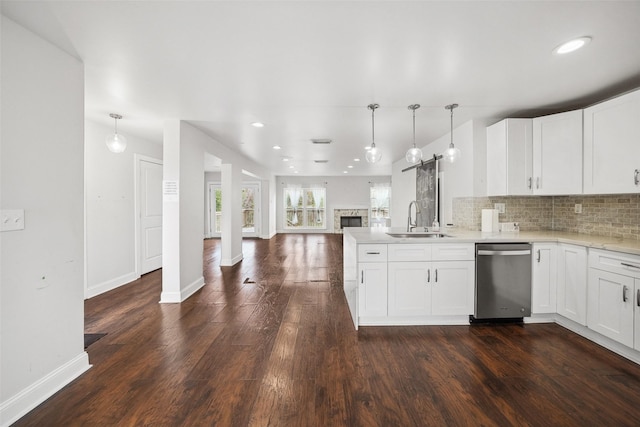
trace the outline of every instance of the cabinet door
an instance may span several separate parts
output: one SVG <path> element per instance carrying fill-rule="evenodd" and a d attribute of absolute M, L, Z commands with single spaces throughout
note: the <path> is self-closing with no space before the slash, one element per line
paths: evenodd
<path fill-rule="evenodd" d="M 390 262 L 388 279 L 389 289 L 389 316 L 404 316 L 427 315 L 431 314 L 431 285 L 434 279 L 433 273 L 429 268 L 429 262 Z"/>
<path fill-rule="evenodd" d="M 582 121 L 582 110 L 568 112 L 541 117 L 533 119 L 533 180 L 534 194 L 546 195 L 569 194 L 581 194 L 583 174 L 581 161 L 583 152 L 582 145 L 583 126 Z"/>
<path fill-rule="evenodd" d="M 432 276 L 431 297 L 432 301 L 431 306 L 433 315 L 466 315 L 473 314 L 474 298 L 474 282 L 475 276 L 474 261 L 454 261 L 450 262 L 433 262 L 431 265 Z"/>
<path fill-rule="evenodd" d="M 497 195 L 532 195 L 531 181 L 533 172 L 532 123 L 532 119 L 505 119 L 487 128 L 487 192 L 488 196 Z"/>
<path fill-rule="evenodd" d="M 586 326 L 587 286 L 587 255 L 586 248 L 572 245 L 558 244 L 558 251 L 557 299 L 557 313 L 576 322 Z"/>
<path fill-rule="evenodd" d="M 363 263 L 359 264 L 359 293 L 358 297 L 359 311 L 359 316 L 387 316 L 387 262 L 381 262 L 379 263 Z"/>
<path fill-rule="evenodd" d="M 533 246 L 532 269 L 532 313 L 556 313 L 557 309 L 556 301 L 557 289 L 557 244 L 545 244 L 535 243 Z"/>
<path fill-rule="evenodd" d="M 584 110 L 584 192 L 588 194 L 627 193 L 636 193 L 640 191 L 640 178 L 635 171 L 640 170 L 640 91 L 636 91 L 596 105 Z"/>
<path fill-rule="evenodd" d="M 606 271 L 590 268 L 588 286 L 588 311 L 587 326 L 591 329 L 630 347 L 634 346 L 634 278 Z"/>

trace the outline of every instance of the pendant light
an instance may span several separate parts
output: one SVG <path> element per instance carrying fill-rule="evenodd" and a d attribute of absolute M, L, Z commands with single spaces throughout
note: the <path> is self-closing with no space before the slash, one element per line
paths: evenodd
<path fill-rule="evenodd" d="M 372 142 L 371 146 L 367 151 L 365 156 L 368 163 L 375 163 L 381 161 L 382 154 L 375 145 L 375 109 L 379 108 L 379 104 L 369 104 L 368 107 L 372 112 Z"/>
<path fill-rule="evenodd" d="M 114 153 L 121 153 L 125 151 L 127 145 L 127 141 L 125 137 L 117 132 L 117 120 L 122 119 L 121 115 L 113 113 L 112 112 L 109 116 L 114 119 L 115 123 L 115 130 L 113 134 L 108 134 L 105 140 L 106 145 L 109 150 Z"/>
<path fill-rule="evenodd" d="M 445 109 L 450 110 L 451 114 L 451 141 L 448 148 L 444 152 L 442 155 L 444 160 L 448 162 L 452 163 L 461 157 L 461 150 L 455 147 L 453 141 L 453 110 L 459 106 L 456 103 L 445 106 Z"/>
<path fill-rule="evenodd" d="M 415 110 L 421 107 L 419 104 L 413 104 L 408 106 L 408 110 L 412 110 L 413 116 L 413 146 L 406 153 L 406 161 L 412 164 L 416 163 L 422 160 L 422 150 L 416 147 L 415 138 Z"/>

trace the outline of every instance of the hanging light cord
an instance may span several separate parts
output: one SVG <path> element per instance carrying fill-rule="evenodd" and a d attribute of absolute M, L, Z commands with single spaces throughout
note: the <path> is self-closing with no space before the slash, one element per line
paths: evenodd
<path fill-rule="evenodd" d="M 415 108 L 412 108 L 413 120 L 413 148 L 416 148 L 415 137 Z"/>
<path fill-rule="evenodd" d="M 453 146 L 453 109 L 455 108 L 452 104 L 450 112 L 451 134 L 451 140 L 450 144 L 452 148 Z"/>
<path fill-rule="evenodd" d="M 371 104 L 370 107 L 372 111 L 372 148 L 375 147 L 375 110 L 376 108 L 375 104 Z"/>

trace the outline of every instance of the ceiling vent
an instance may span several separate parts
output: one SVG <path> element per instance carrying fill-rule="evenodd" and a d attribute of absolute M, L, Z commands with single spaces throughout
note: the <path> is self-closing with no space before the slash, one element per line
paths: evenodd
<path fill-rule="evenodd" d="M 322 138 L 324 139 L 311 139 L 311 142 L 314 144 L 328 144 L 332 143 L 332 139 L 326 138 Z"/>
<path fill-rule="evenodd" d="M 328 163 L 328 160 L 314 160 L 315 163 Z"/>

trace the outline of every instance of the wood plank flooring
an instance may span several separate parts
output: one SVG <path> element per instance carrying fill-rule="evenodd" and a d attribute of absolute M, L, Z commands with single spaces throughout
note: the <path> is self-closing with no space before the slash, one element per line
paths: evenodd
<path fill-rule="evenodd" d="M 205 286 L 183 304 L 159 304 L 161 273 L 157 270 L 124 287 L 86 301 L 86 333 L 108 332 L 106 336 L 88 348 L 92 369 L 17 422 L 16 426 L 482 426 L 619 426 L 640 424 L 640 367 L 556 325 L 445 326 L 429 327 L 363 327 L 357 333 L 353 328 L 342 289 L 342 235 L 288 234 L 265 240 L 244 240 L 244 261 L 233 267 L 219 268 L 220 251 L 219 240 L 204 241 Z"/>

